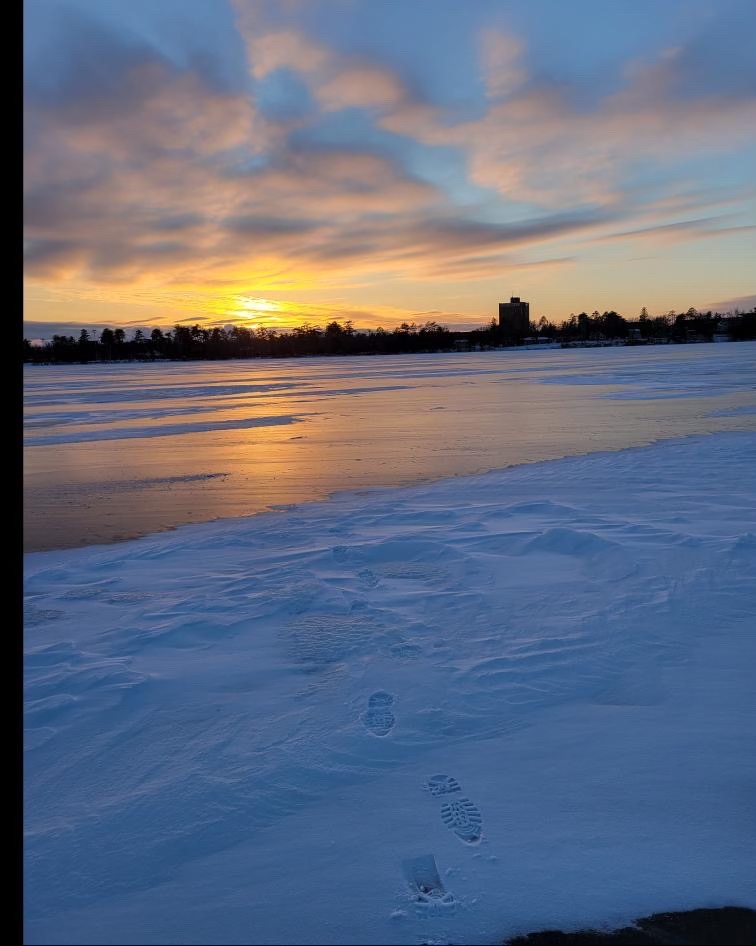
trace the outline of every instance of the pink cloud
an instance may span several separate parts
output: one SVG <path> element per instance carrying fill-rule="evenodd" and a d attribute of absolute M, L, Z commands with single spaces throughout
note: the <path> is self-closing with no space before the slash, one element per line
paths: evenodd
<path fill-rule="evenodd" d="M 389 70 L 369 64 L 357 64 L 340 70 L 316 88 L 315 93 L 321 105 L 327 110 L 336 110 L 350 107 L 383 108 L 394 106 L 406 99 L 407 93 L 401 81 Z"/>
<path fill-rule="evenodd" d="M 237 4 L 237 21 L 245 41 L 251 74 L 260 80 L 281 67 L 293 70 L 304 76 L 313 96 L 324 110 L 333 111 L 351 107 L 374 108 L 388 108 L 408 99 L 408 92 L 399 77 L 389 69 L 360 57 L 343 55 L 293 29 L 267 31 L 260 22 L 255 10 L 244 4 Z"/>
<path fill-rule="evenodd" d="M 527 74 L 519 61 L 522 54 L 522 44 L 516 37 L 497 29 L 488 29 L 483 32 L 480 38 L 482 72 L 489 97 L 496 99 L 504 97 L 515 91 L 527 78 Z"/>
<path fill-rule="evenodd" d="M 245 38 L 251 74 L 258 78 L 262 78 L 279 68 L 288 68 L 310 74 L 316 74 L 325 69 L 333 58 L 330 51 L 322 45 L 312 41 L 296 30 L 282 30 L 267 32 L 260 32 L 256 24 L 250 20 L 251 9 L 247 6 L 239 5 L 238 21 Z"/>

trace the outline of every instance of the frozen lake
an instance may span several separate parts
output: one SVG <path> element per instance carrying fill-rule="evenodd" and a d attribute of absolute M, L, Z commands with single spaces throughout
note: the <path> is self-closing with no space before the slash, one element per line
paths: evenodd
<path fill-rule="evenodd" d="M 203 519 L 222 518 L 128 541 L 29 552 L 24 558 L 24 942 L 31 944 L 139 944 L 377 946 L 436 943 L 490 944 L 533 929 L 622 926 L 654 912 L 732 905 L 756 907 L 752 788 L 756 781 L 753 605 L 756 559 L 754 344 L 617 349 L 316 361 L 44 369 L 27 374 L 27 544 L 78 545 Z M 225 518 L 346 488 L 335 497 L 245 518 Z M 434 478 L 392 490 L 370 487 Z M 472 476 L 450 475 L 518 464 Z"/>
<path fill-rule="evenodd" d="M 240 361 L 213 363 L 25 367 L 24 531 L 26 552 L 118 541 L 189 524 L 256 513 L 282 505 L 326 498 L 330 493 L 410 484 L 548 459 L 634 446 L 691 434 L 756 429 L 756 346 L 752 343 L 736 344 L 441 354 L 412 356 Z"/>

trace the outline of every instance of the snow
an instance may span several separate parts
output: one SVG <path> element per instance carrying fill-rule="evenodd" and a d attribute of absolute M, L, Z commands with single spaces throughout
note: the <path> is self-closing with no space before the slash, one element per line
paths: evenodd
<path fill-rule="evenodd" d="M 656 911 L 727 905 L 756 906 L 753 784 L 756 779 L 753 604 L 756 573 L 756 440 L 750 431 L 690 437 L 411 486 L 345 494 L 248 518 L 192 526 L 119 544 L 25 555 L 25 943 L 337 944 L 490 943 L 529 929 L 623 924 Z M 437 895 L 419 896 L 415 871 L 442 882 Z"/>

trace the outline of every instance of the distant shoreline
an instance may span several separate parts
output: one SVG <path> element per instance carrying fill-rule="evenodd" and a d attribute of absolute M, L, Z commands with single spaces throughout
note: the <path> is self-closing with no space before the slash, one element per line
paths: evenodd
<path fill-rule="evenodd" d="M 475 345 L 453 349 L 432 349 L 381 351 L 314 352 L 275 354 L 234 354 L 216 357 L 199 355 L 193 356 L 168 357 L 160 355 L 111 359 L 94 358 L 83 360 L 24 360 L 24 366 L 45 367 L 65 365 L 75 365 L 79 367 L 88 365 L 105 366 L 132 364 L 156 364 L 249 361 L 283 361 L 319 358 L 372 357 L 391 357 L 405 355 L 466 354 L 486 352 L 498 352 L 547 351 L 571 349 L 581 349 L 705 345 L 715 345 L 754 340 L 721 338 L 717 339 L 691 339 L 683 341 L 664 339 L 635 340 L 631 339 L 589 340 L 537 343 L 525 343 L 518 345 Z"/>
<path fill-rule="evenodd" d="M 82 327 L 79 336 L 54 334 L 51 340 L 23 338 L 23 363 L 63 363 L 114 362 L 137 360 L 221 360 L 243 358 L 364 355 L 509 350 L 548 347 L 603 347 L 753 340 L 756 336 L 756 311 L 725 316 L 691 310 L 686 313 L 629 321 L 615 312 L 573 315 L 559 326 L 545 320 L 515 326 L 493 320 L 488 327 L 466 331 L 452 330 L 433 321 L 420 325 L 405 322 L 390 332 L 380 327 L 374 330 L 356 330 L 350 321 L 329 323 L 325 329 L 307 324 L 286 331 L 238 326 L 208 329 L 178 325 L 166 331 L 155 327 L 148 335 L 141 329 L 135 329 L 133 338 L 127 340 L 124 329 L 103 328 L 98 338 Z"/>

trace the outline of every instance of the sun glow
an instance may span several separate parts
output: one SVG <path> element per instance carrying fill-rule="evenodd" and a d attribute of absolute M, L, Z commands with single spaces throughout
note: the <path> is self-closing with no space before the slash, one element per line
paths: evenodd
<path fill-rule="evenodd" d="M 262 297 L 255 297 L 238 294 L 230 297 L 225 310 L 226 316 L 242 324 L 253 322 L 259 327 L 271 327 L 288 328 L 307 322 L 329 320 L 333 317 L 329 310 L 323 311 L 318 307 L 290 301 L 277 301 Z"/>
<path fill-rule="evenodd" d="M 255 319 L 264 314 L 279 312 L 281 308 L 280 304 L 272 300 L 267 299 L 242 296 L 237 296 L 234 301 L 236 306 L 231 314 L 236 317 L 251 319 Z"/>

